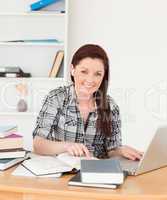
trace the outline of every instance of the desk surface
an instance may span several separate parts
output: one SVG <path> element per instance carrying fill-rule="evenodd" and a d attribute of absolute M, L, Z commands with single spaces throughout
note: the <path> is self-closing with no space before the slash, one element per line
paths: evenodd
<path fill-rule="evenodd" d="M 0 173 L 0 199 L 7 200 L 47 200 L 92 200 L 90 199 L 99 200 L 120 200 L 129 199 L 127 200 L 138 199 L 146 200 L 155 199 L 167 199 L 167 167 L 166 167 L 135 177 L 128 177 L 120 188 L 114 190 L 112 189 L 90 188 L 86 187 L 82 187 L 68 186 L 67 184 L 72 175 L 67 175 L 63 176 L 58 179 L 48 178 L 35 178 L 14 176 L 10 174 L 14 168 L 8 170 Z"/>

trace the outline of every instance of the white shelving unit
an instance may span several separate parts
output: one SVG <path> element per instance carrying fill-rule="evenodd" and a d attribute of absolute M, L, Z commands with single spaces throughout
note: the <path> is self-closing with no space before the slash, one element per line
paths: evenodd
<path fill-rule="evenodd" d="M 32 133 L 35 123 L 37 115 L 40 109 L 45 95 L 51 90 L 61 85 L 64 85 L 68 77 L 66 68 L 67 64 L 66 60 L 67 48 L 68 26 L 68 0 L 60 0 L 59 2 L 52 5 L 41 11 L 30 12 L 29 5 L 36 0 L 24 0 L 26 1 L 18 0 L 7 0 L 2 2 L 0 10 L 0 24 L 1 28 L 0 35 L 0 66 L 19 66 L 24 72 L 31 73 L 32 77 L 30 78 L 0 78 L 0 124 L 9 124 L 13 123 L 18 125 L 20 133 L 24 135 L 25 141 L 25 148 L 31 150 L 32 146 Z M 61 71 L 60 77 L 53 78 L 49 78 L 49 74 L 55 57 L 58 50 L 64 50 L 65 54 L 64 61 L 64 65 Z M 26 99 L 28 106 L 27 112 L 17 112 L 17 104 L 20 98 L 15 86 L 20 83 L 27 84 L 28 92 Z M 60 42 L 12 42 L 18 40 L 42 40 L 44 39 L 56 39 Z M 66 12 L 61 12 L 62 10 Z"/>

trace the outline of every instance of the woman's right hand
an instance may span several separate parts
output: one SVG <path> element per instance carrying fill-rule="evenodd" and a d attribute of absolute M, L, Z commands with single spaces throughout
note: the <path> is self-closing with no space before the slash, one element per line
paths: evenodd
<path fill-rule="evenodd" d="M 70 155 L 75 156 L 85 156 L 89 158 L 90 158 L 90 153 L 86 146 L 84 144 L 80 143 L 66 143 L 64 146 L 66 153 L 67 151 Z"/>

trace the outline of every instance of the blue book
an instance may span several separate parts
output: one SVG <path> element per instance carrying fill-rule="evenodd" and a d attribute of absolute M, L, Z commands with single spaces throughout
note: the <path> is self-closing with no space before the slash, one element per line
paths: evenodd
<path fill-rule="evenodd" d="M 39 1 L 38 1 L 30 5 L 31 11 L 34 11 L 39 10 L 45 7 L 58 1 L 60 0 L 41 0 Z"/>

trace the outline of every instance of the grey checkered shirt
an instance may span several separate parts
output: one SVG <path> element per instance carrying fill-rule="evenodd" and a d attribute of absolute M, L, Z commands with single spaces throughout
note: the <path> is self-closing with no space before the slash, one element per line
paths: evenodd
<path fill-rule="evenodd" d="M 113 99 L 108 96 L 108 100 L 110 105 L 112 117 L 112 137 L 107 137 L 97 132 L 96 130 L 97 108 L 92 112 L 90 112 L 88 117 L 86 130 L 84 130 L 84 123 L 80 113 L 77 106 L 75 89 L 73 84 L 68 86 L 60 87 L 50 92 L 45 99 L 44 103 L 37 119 L 35 130 L 33 132 L 33 138 L 37 135 L 53 141 L 67 141 L 85 144 L 89 150 L 94 154 L 94 156 L 100 157 L 104 157 L 107 152 L 121 145 L 121 123 L 118 104 L 117 106 Z"/>

